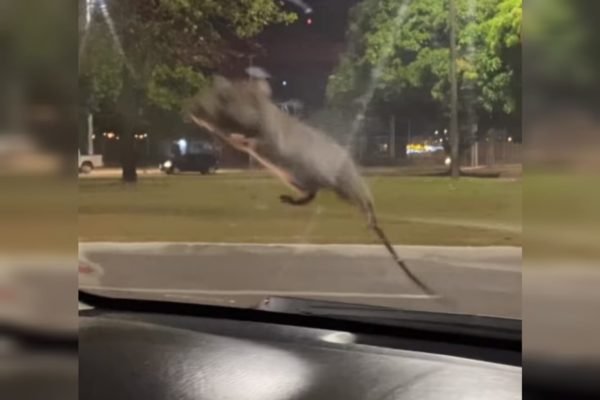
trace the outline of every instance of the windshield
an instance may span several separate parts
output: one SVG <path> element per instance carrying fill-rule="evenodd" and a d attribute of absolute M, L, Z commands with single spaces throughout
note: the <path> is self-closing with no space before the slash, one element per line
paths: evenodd
<path fill-rule="evenodd" d="M 109 296 L 223 305 L 233 307 L 257 307 L 270 296 L 312 299 L 404 309 L 521 318 L 521 0 L 332 0 L 176 1 L 80 0 L 80 46 L 81 150 L 79 182 L 80 289 Z"/>

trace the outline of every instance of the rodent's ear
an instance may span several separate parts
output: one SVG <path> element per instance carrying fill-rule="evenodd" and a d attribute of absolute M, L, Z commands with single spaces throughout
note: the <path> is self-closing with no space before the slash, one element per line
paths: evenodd
<path fill-rule="evenodd" d="M 259 92 L 263 94 L 268 97 L 271 97 L 272 91 L 270 86 L 267 80 L 262 79 L 257 81 L 256 84 Z"/>

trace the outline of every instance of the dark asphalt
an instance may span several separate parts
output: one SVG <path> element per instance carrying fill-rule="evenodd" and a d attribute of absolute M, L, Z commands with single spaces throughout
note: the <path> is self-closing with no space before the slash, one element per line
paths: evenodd
<path fill-rule="evenodd" d="M 424 297 L 420 291 L 410 283 L 381 246 L 361 245 L 243 245 L 145 243 L 147 244 L 81 243 L 79 257 L 97 268 L 99 273 L 80 274 L 80 287 L 92 291 L 101 291 L 107 295 L 146 298 L 160 298 L 175 301 L 197 302 L 245 307 L 256 305 L 268 295 L 316 298 L 346 302 L 381 305 L 399 308 L 492 315 L 521 318 L 521 248 L 467 248 L 399 246 L 398 251 L 417 275 L 429 285 L 451 301 L 452 305 Z"/>

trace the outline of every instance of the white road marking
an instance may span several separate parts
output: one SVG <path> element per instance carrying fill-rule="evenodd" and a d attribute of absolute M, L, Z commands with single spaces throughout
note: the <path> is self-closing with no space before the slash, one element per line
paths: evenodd
<path fill-rule="evenodd" d="M 353 292 L 327 292 L 271 290 L 264 289 L 252 290 L 229 290 L 207 289 L 190 289 L 134 288 L 119 287 L 99 286 L 81 286 L 80 290 L 101 291 L 109 291 L 122 293 L 153 294 L 161 294 L 166 296 L 173 295 L 206 295 L 229 296 L 280 296 L 303 297 L 319 297 L 346 298 L 350 297 L 372 299 L 435 299 L 440 297 L 424 294 L 413 294 L 375 293 Z"/>
<path fill-rule="evenodd" d="M 398 218 L 398 217 L 382 215 L 382 219 L 401 222 L 405 221 L 435 225 L 452 226 L 497 231 L 501 231 L 509 233 L 522 233 L 522 225 L 514 225 L 483 221 L 475 221 L 455 219 L 445 218 Z"/>
<path fill-rule="evenodd" d="M 311 250 L 331 249 L 334 250 L 359 249 L 365 251 L 375 249 L 381 249 L 381 244 L 361 244 L 347 243 L 325 244 L 301 243 L 262 243 L 240 242 L 187 242 L 183 241 L 179 242 L 159 241 L 129 242 L 113 241 L 97 242 L 79 241 L 80 250 L 84 250 L 88 249 L 93 250 L 100 249 L 104 250 L 108 249 L 113 250 L 144 250 L 170 246 L 211 247 L 238 247 L 271 248 L 275 247 L 292 248 Z M 453 251 L 508 251 L 521 252 L 522 248 L 515 246 L 446 246 L 424 245 L 394 245 L 395 248 L 409 250 Z"/>

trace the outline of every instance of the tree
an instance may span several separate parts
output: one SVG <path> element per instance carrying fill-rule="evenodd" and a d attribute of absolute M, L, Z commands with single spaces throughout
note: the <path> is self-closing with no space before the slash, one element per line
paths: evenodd
<path fill-rule="evenodd" d="M 483 110 L 491 117 L 506 122 L 506 116 L 520 120 L 521 110 L 521 36 L 522 0 L 501 0 L 492 2 L 492 9 L 482 9 L 478 10 L 477 20 L 466 26 L 465 41 L 470 40 L 478 50 L 473 58 L 472 65 L 468 78 L 476 83 L 478 91 L 478 102 Z"/>
<path fill-rule="evenodd" d="M 410 2 L 399 2 L 395 0 L 364 0 L 351 10 L 348 34 L 349 46 L 328 84 L 327 95 L 332 105 L 356 107 L 352 100 L 366 98 L 367 105 L 381 107 L 392 113 L 406 112 L 406 108 L 433 110 L 432 102 L 439 104 L 439 115 L 419 115 L 423 118 L 448 120 L 450 99 L 450 73 L 449 2 L 437 0 L 414 0 Z M 461 124 L 460 148 L 464 149 L 470 138 L 468 134 L 479 116 L 494 116 L 496 124 L 503 117 L 519 115 L 520 94 L 520 48 L 521 0 L 455 0 L 457 8 L 457 57 L 456 64 L 459 101 L 458 107 Z"/>
<path fill-rule="evenodd" d="M 141 123 L 149 110 L 177 113 L 181 110 L 183 101 L 195 93 L 207 82 L 209 73 L 236 56 L 246 40 L 256 35 L 269 24 L 292 22 L 296 14 L 284 12 L 278 2 L 271 0 L 122 0 L 109 2 L 97 0 L 92 22 L 87 28 L 82 39 L 80 66 L 80 87 L 84 90 L 85 106 L 93 110 L 115 107 L 122 114 L 119 120 L 124 144 L 123 179 L 129 182 L 136 179 L 132 142 L 133 129 Z"/>

